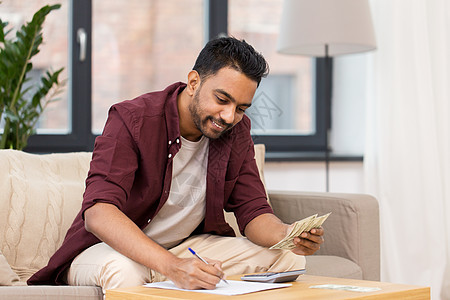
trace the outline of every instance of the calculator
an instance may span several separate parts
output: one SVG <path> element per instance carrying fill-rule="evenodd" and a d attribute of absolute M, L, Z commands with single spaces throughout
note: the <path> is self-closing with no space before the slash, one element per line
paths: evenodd
<path fill-rule="evenodd" d="M 299 275 L 303 274 L 307 271 L 304 269 L 299 269 L 301 270 L 296 270 L 281 272 L 272 272 L 255 274 L 245 275 L 241 277 L 241 280 L 250 281 L 270 283 L 277 283 L 284 282 L 295 281 Z"/>

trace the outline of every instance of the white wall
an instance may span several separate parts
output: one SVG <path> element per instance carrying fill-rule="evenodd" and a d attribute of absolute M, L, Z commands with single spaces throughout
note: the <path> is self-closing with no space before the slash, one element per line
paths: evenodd
<path fill-rule="evenodd" d="M 325 162 L 266 162 L 264 170 L 264 175 L 268 191 L 269 190 L 308 191 L 321 192 L 326 192 L 326 183 Z M 331 162 L 330 167 L 329 182 L 330 192 L 357 193 L 364 193 L 364 183 L 363 162 Z"/>
<path fill-rule="evenodd" d="M 356 54 L 337 57 L 333 59 L 333 84 L 331 145 L 334 154 L 362 156 L 364 152 L 365 136 L 366 90 L 365 81 L 369 54 Z M 265 169 L 265 177 L 268 190 L 312 191 L 326 191 L 325 162 L 266 162 Z M 364 193 L 364 179 L 363 162 L 330 162 L 330 192 L 359 193 Z"/>
<path fill-rule="evenodd" d="M 331 140 L 331 145 L 335 154 L 354 155 L 363 155 L 365 144 L 366 101 L 367 97 L 366 78 L 367 78 L 369 53 L 356 54 L 340 56 L 333 59 L 332 123 Z"/>

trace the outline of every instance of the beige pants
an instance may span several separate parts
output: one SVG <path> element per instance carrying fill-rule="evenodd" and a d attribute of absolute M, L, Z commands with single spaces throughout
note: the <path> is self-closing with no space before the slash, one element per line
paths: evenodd
<path fill-rule="evenodd" d="M 271 250 L 254 244 L 245 238 L 239 237 L 226 237 L 204 234 L 189 238 L 181 244 L 168 251 L 181 258 L 189 258 L 193 256 L 188 250 L 189 246 L 204 257 L 221 261 L 223 270 L 227 276 L 247 273 L 273 271 L 285 271 L 305 268 L 305 258 L 294 254 L 290 251 L 284 250 Z M 135 286 L 141 285 L 147 282 L 155 282 L 167 280 L 165 276 L 157 272 L 135 262 L 119 253 L 104 243 L 100 243 L 90 247 L 76 257 L 72 263 L 67 273 L 67 281 L 68 285 L 87 286 L 101 286 L 104 290 L 113 288 Z"/>

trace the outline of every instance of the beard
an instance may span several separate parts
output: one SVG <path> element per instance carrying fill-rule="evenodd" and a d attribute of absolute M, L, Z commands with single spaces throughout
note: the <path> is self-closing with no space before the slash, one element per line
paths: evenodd
<path fill-rule="evenodd" d="M 189 110 L 193 121 L 198 130 L 205 136 L 210 139 L 216 139 L 220 137 L 224 133 L 232 128 L 233 124 L 226 123 L 223 119 L 217 119 L 211 116 L 207 116 L 202 119 L 203 111 L 200 105 L 200 99 L 199 95 L 201 89 L 199 89 L 197 93 L 194 95 L 193 100 L 189 105 Z M 209 123 L 212 121 L 224 129 L 221 131 L 216 131 L 209 129 Z"/>

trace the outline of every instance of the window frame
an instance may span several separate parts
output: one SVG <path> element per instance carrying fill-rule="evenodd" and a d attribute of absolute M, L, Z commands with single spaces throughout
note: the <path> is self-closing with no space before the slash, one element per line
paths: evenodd
<path fill-rule="evenodd" d="M 314 134 L 306 135 L 252 135 L 254 143 L 263 143 L 266 147 L 266 160 L 273 161 L 290 161 L 303 160 L 306 158 L 323 156 L 327 147 L 328 124 L 327 119 L 330 120 L 330 111 L 329 113 L 326 97 L 327 90 L 323 83 L 326 82 L 325 60 L 318 57 L 315 61 L 315 99 L 315 130 Z"/>
<path fill-rule="evenodd" d="M 71 110 L 69 117 L 69 122 L 70 132 L 67 134 L 37 134 L 33 135 L 29 138 L 28 145 L 23 151 L 37 153 L 62 152 L 88 151 L 92 151 L 95 137 L 92 133 L 91 128 L 91 97 L 92 92 L 91 83 L 92 79 L 91 70 L 92 60 L 91 56 L 92 6 L 92 0 L 71 0 L 69 6 L 69 66 L 68 66 L 71 79 L 68 86 L 68 99 Z M 86 31 L 86 56 L 84 61 L 79 61 L 80 49 L 77 42 L 77 31 L 82 28 Z"/>
<path fill-rule="evenodd" d="M 69 36 L 69 71 L 72 80 L 69 85 L 69 99 L 71 110 L 69 125 L 72 130 L 67 134 L 36 134 L 31 136 L 25 151 L 38 153 L 84 151 L 93 151 L 96 136 L 92 132 L 91 126 L 92 96 L 92 13 L 92 0 L 71 0 L 69 11 L 70 25 Z M 327 82 L 326 73 L 331 77 L 331 72 L 326 72 L 324 58 L 316 58 L 315 63 L 315 133 L 311 135 L 253 135 L 254 143 L 263 143 L 266 147 L 266 159 L 270 161 L 282 161 L 303 160 L 307 157 L 314 157 L 323 156 L 327 147 L 327 129 L 331 123 L 331 116 L 329 106 L 326 102 L 326 93 L 332 89 L 326 89 L 323 83 Z M 228 0 L 205 0 L 206 21 L 205 32 L 205 41 L 228 33 Z M 77 32 L 82 27 L 87 34 L 86 57 L 82 62 L 78 59 L 80 51 L 77 41 Z"/>

